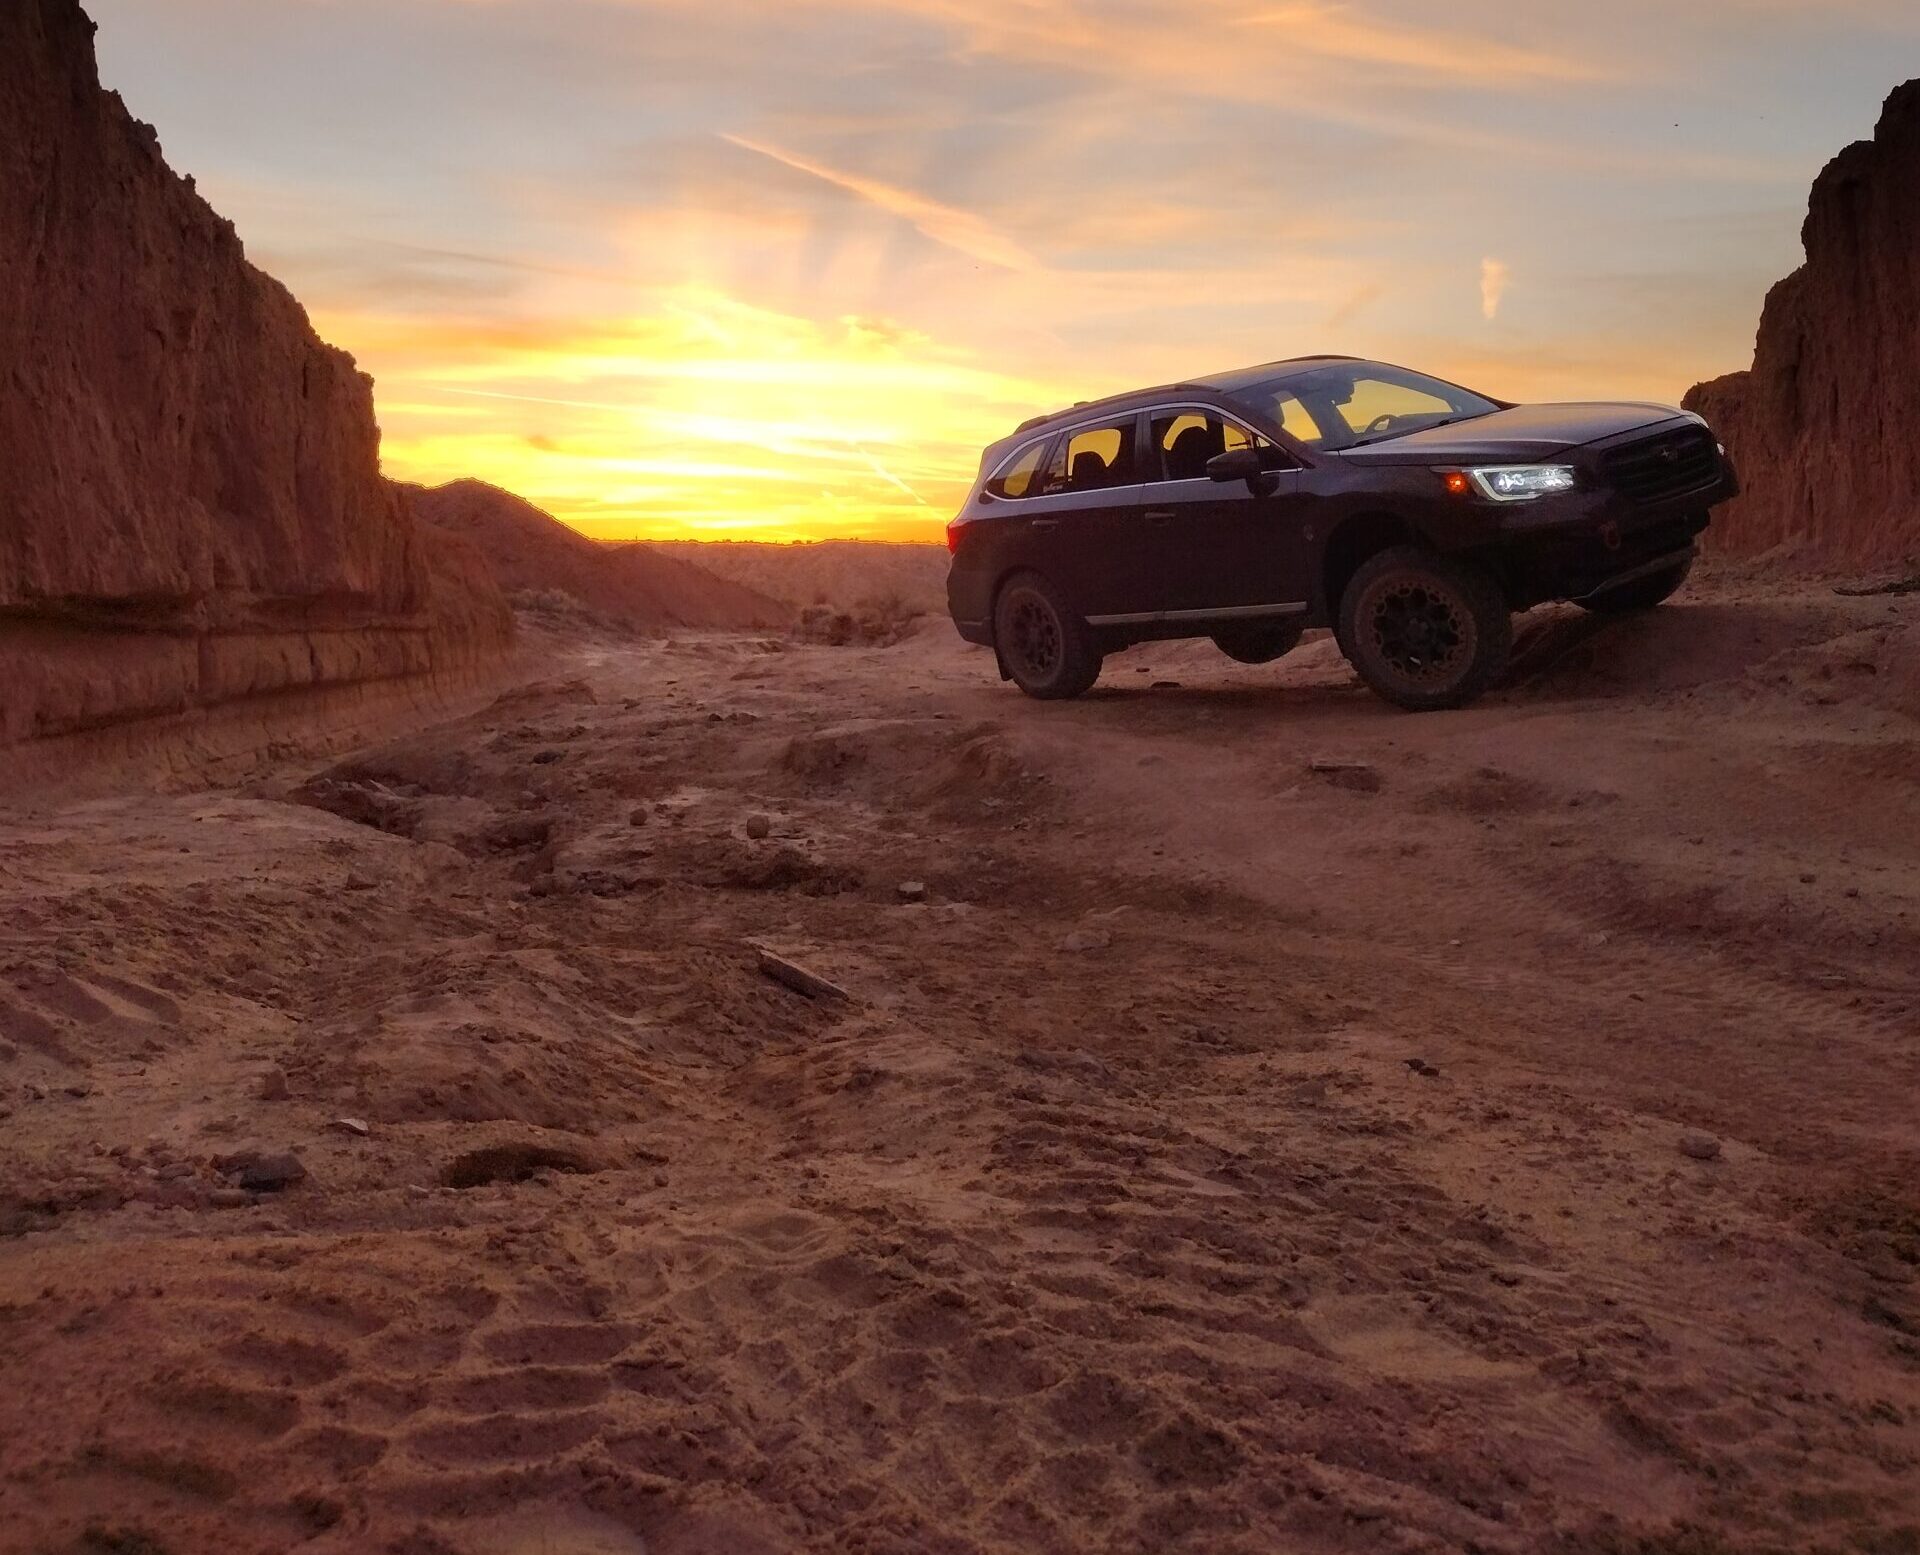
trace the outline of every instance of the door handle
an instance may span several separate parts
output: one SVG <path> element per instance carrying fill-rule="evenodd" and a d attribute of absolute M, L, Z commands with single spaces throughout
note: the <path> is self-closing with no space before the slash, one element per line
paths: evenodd
<path fill-rule="evenodd" d="M 1172 524 L 1176 516 L 1174 510 L 1157 509 L 1146 511 L 1144 516 L 1149 523 L 1157 527 L 1164 527 Z"/>
<path fill-rule="evenodd" d="M 1059 520 L 1054 518 L 1037 518 L 1030 521 L 1030 526 L 1033 531 L 1040 532 L 1052 531 L 1058 527 Z"/>

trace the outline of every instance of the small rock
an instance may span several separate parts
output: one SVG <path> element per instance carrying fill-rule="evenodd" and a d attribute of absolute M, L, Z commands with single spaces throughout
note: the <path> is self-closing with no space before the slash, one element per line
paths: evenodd
<path fill-rule="evenodd" d="M 1058 943 L 1058 948 L 1062 953 L 1078 954 L 1106 948 L 1111 944 L 1111 936 L 1104 931 L 1092 930 L 1076 930 L 1065 935 Z"/>
<path fill-rule="evenodd" d="M 333 1120 L 332 1126 L 337 1130 L 362 1138 L 367 1137 L 370 1133 L 370 1125 L 364 1120 L 358 1118 L 342 1116 Z"/>
<path fill-rule="evenodd" d="M 154 1175 L 158 1180 L 169 1181 L 183 1179 L 193 1175 L 194 1169 L 190 1163 L 182 1161 L 172 1161 L 157 1167 Z"/>
<path fill-rule="evenodd" d="M 259 1155 L 239 1166 L 237 1180 L 239 1186 L 250 1191 L 263 1192 L 278 1191 L 306 1179 L 307 1172 L 299 1157 L 290 1151 Z"/>
<path fill-rule="evenodd" d="M 1150 682 L 1150 689 L 1155 691 L 1164 690 L 1181 689 L 1181 683 L 1175 680 L 1159 679 Z"/>
<path fill-rule="evenodd" d="M 83 1099 L 92 1094 L 90 1088 L 83 1084 L 74 1084 L 64 1087 L 64 1094 L 71 1098 L 78 1099 Z"/>
<path fill-rule="evenodd" d="M 206 1201 L 211 1208 L 238 1208 L 247 1206 L 253 1202 L 253 1196 L 241 1188 L 229 1187 L 212 1190 L 207 1196 Z"/>
<path fill-rule="evenodd" d="M 771 818 L 761 812 L 747 816 L 744 825 L 744 834 L 751 839 L 764 839 L 770 835 L 772 828 Z"/>
<path fill-rule="evenodd" d="M 899 898 L 906 902 L 917 902 L 924 901 L 927 895 L 927 886 L 921 881 L 902 881 L 896 888 Z"/>
<path fill-rule="evenodd" d="M 1441 1072 L 1438 1068 L 1422 1058 L 1415 1057 L 1405 1060 L 1406 1065 L 1413 1074 L 1428 1078 L 1438 1078 Z"/>
<path fill-rule="evenodd" d="M 286 1100 L 289 1095 L 289 1086 L 287 1076 L 281 1068 L 275 1066 L 268 1069 L 261 1077 L 258 1088 L 258 1095 L 261 1100 L 272 1102 Z"/>
<path fill-rule="evenodd" d="M 559 748 L 547 748 L 534 753 L 531 759 L 534 764 L 550 764 L 561 760 L 564 754 Z"/>
<path fill-rule="evenodd" d="M 376 888 L 376 883 L 371 877 L 356 873 L 349 875 L 345 883 L 346 890 L 358 892 L 372 890 Z"/>
<path fill-rule="evenodd" d="M 1694 1160 L 1707 1161 L 1718 1159 L 1722 1153 L 1722 1141 L 1708 1134 L 1693 1133 L 1682 1136 L 1678 1144 L 1681 1153 Z"/>
<path fill-rule="evenodd" d="M 637 807 L 629 814 L 629 824 L 633 826 L 645 826 L 649 820 L 649 812 L 643 807 Z"/>

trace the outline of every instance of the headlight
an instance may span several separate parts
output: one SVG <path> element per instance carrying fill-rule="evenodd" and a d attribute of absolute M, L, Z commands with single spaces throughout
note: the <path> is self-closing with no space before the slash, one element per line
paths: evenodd
<path fill-rule="evenodd" d="M 1524 502 L 1572 490 L 1577 485 L 1575 472 L 1570 466 L 1526 465 L 1525 466 L 1478 468 L 1466 472 L 1483 496 L 1499 502 Z"/>

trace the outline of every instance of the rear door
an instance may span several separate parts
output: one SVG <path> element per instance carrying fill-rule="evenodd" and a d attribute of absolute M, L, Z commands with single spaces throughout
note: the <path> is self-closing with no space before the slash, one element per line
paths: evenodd
<path fill-rule="evenodd" d="M 1150 572 L 1142 551 L 1146 543 L 1138 521 L 1141 487 L 1138 472 L 1139 417 L 1132 412 L 1070 428 L 1057 437 L 1033 494 L 1018 504 L 1026 532 L 1028 563 L 1059 586 L 1079 615 L 1109 615 L 1151 608 L 1139 602 Z"/>
<path fill-rule="evenodd" d="M 1159 407 L 1147 413 L 1140 499 L 1155 572 L 1161 580 L 1162 611 L 1191 613 L 1222 611 L 1282 616 L 1310 600 L 1309 552 L 1299 494 L 1300 474 L 1291 457 L 1271 442 L 1217 409 L 1198 405 Z M 1250 447 L 1259 448 L 1274 468 L 1257 491 L 1246 481 L 1219 483 L 1207 478 L 1205 466 L 1215 454 Z"/>

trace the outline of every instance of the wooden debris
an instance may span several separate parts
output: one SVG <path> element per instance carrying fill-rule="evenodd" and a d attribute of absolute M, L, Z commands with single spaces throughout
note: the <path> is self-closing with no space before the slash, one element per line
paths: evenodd
<path fill-rule="evenodd" d="M 811 999 L 827 998 L 847 1000 L 852 997 L 845 989 L 791 960 L 763 947 L 757 947 L 760 971 L 775 981 Z"/>

